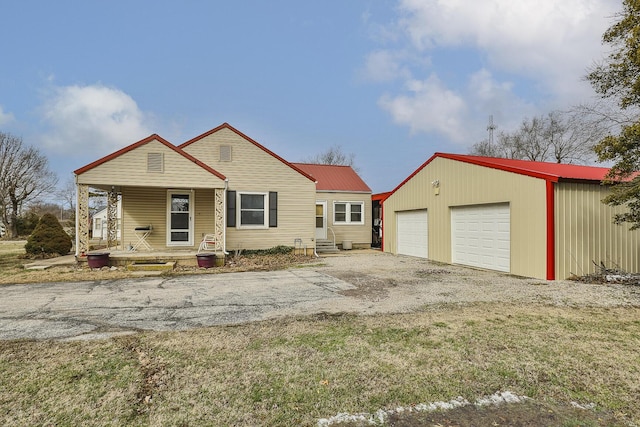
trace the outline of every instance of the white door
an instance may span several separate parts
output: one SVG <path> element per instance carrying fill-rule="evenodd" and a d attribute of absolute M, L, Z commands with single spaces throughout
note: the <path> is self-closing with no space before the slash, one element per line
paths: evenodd
<path fill-rule="evenodd" d="M 167 246 L 193 246 L 193 196 L 191 191 L 170 191 L 168 194 L 167 219 Z"/>
<path fill-rule="evenodd" d="M 509 204 L 484 205 L 457 207 L 451 209 L 452 257 L 452 263 L 460 264 L 506 272 L 510 272 L 510 213 Z"/>
<path fill-rule="evenodd" d="M 316 239 L 327 239 L 327 201 L 316 201 L 316 231 L 315 235 Z"/>
<path fill-rule="evenodd" d="M 396 213 L 397 223 L 397 253 L 400 254 L 424 258 L 428 258 L 428 221 L 427 210 L 417 210 L 413 211 L 401 211 Z"/>

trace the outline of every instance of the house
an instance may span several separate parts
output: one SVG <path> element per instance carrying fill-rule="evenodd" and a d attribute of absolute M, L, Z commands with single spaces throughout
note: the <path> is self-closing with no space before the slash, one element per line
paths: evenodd
<path fill-rule="evenodd" d="M 297 238 L 312 252 L 315 244 L 315 212 L 316 196 L 315 179 L 228 124 L 225 123 L 177 147 L 155 134 L 104 157 L 76 170 L 75 174 L 78 193 L 77 238 L 77 255 L 88 250 L 88 188 L 96 188 L 108 192 L 108 205 L 115 205 L 120 198 L 122 213 L 121 218 L 122 248 L 151 249 L 164 251 L 197 250 L 204 234 L 214 234 L 216 252 L 246 249 L 265 249 L 280 245 L 292 246 Z M 116 219 L 114 214 L 107 218 L 108 226 L 115 229 Z"/>
<path fill-rule="evenodd" d="M 318 241 L 318 249 L 322 246 L 323 241 L 329 240 L 334 244 L 344 249 L 357 248 L 370 248 L 372 240 L 371 223 L 371 190 L 351 166 L 295 163 L 293 165 L 304 171 L 316 180 L 315 223 L 315 237 Z"/>
<path fill-rule="evenodd" d="M 529 277 L 551 280 L 592 273 L 598 268 L 593 263 L 619 268 L 631 272 L 639 272 L 640 235 L 638 231 L 630 231 L 628 226 L 612 224 L 613 217 L 625 208 L 605 205 L 601 201 L 610 191 L 609 187 L 600 183 L 608 172 L 607 168 L 505 159 L 441 153 L 436 153 L 393 190 L 383 202 L 383 251 L 426 258 L 437 261 L 479 267 Z"/>
<path fill-rule="evenodd" d="M 92 215 L 91 220 L 91 239 L 107 240 L 107 209 L 109 208 L 105 207 Z M 120 225 L 121 219 L 121 204 L 119 199 L 116 206 L 116 241 L 121 239 Z"/>

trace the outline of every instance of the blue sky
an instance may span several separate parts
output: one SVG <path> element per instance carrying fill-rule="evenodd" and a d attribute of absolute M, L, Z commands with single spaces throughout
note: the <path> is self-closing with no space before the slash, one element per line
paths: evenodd
<path fill-rule="evenodd" d="M 2 66 L 0 70 L 0 130 L 22 137 L 25 143 L 39 147 L 63 183 L 71 178 L 73 170 L 155 132 L 176 145 L 227 122 L 291 162 L 302 161 L 335 145 L 354 155 L 357 170 L 375 193 L 391 190 L 435 152 L 467 153 L 472 144 L 486 138 L 489 115 L 501 131 L 514 130 L 524 118 L 592 100 L 595 94 L 583 78 L 588 67 L 606 54 L 600 38 L 622 6 L 619 0 L 393 0 L 154 1 L 0 1 Z"/>

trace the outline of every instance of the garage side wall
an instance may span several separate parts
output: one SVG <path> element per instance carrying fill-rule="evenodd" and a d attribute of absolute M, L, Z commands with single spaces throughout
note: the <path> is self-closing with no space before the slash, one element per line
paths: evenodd
<path fill-rule="evenodd" d="M 555 201 L 556 278 L 565 279 L 573 274 L 580 275 L 594 273 L 597 268 L 594 263 L 602 263 L 609 268 L 619 268 L 628 272 L 640 272 L 640 230 L 630 231 L 628 224 L 616 225 L 612 221 L 615 214 L 624 212 L 624 207 L 612 207 L 600 201 L 610 193 L 608 187 L 596 184 L 566 183 L 560 182 L 554 187 Z"/>
<path fill-rule="evenodd" d="M 511 223 L 511 274 L 546 279 L 546 185 L 544 180 L 449 159 L 436 157 L 384 202 L 384 251 L 397 253 L 396 212 L 420 209 L 428 209 L 428 250 L 429 258 L 436 261 L 451 263 L 451 207 L 499 203 L 509 203 Z M 439 182 L 438 189 L 431 184 L 435 181 Z"/>

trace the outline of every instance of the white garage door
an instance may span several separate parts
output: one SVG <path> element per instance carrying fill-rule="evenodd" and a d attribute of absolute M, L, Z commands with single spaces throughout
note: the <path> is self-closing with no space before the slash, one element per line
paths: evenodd
<path fill-rule="evenodd" d="M 452 235 L 452 262 L 454 263 L 507 272 L 510 272 L 510 212 L 508 203 L 476 206 L 456 207 L 451 209 Z"/>
<path fill-rule="evenodd" d="M 400 254 L 426 258 L 428 257 L 428 223 L 427 210 L 417 210 L 411 211 L 397 212 L 397 253 Z"/>

